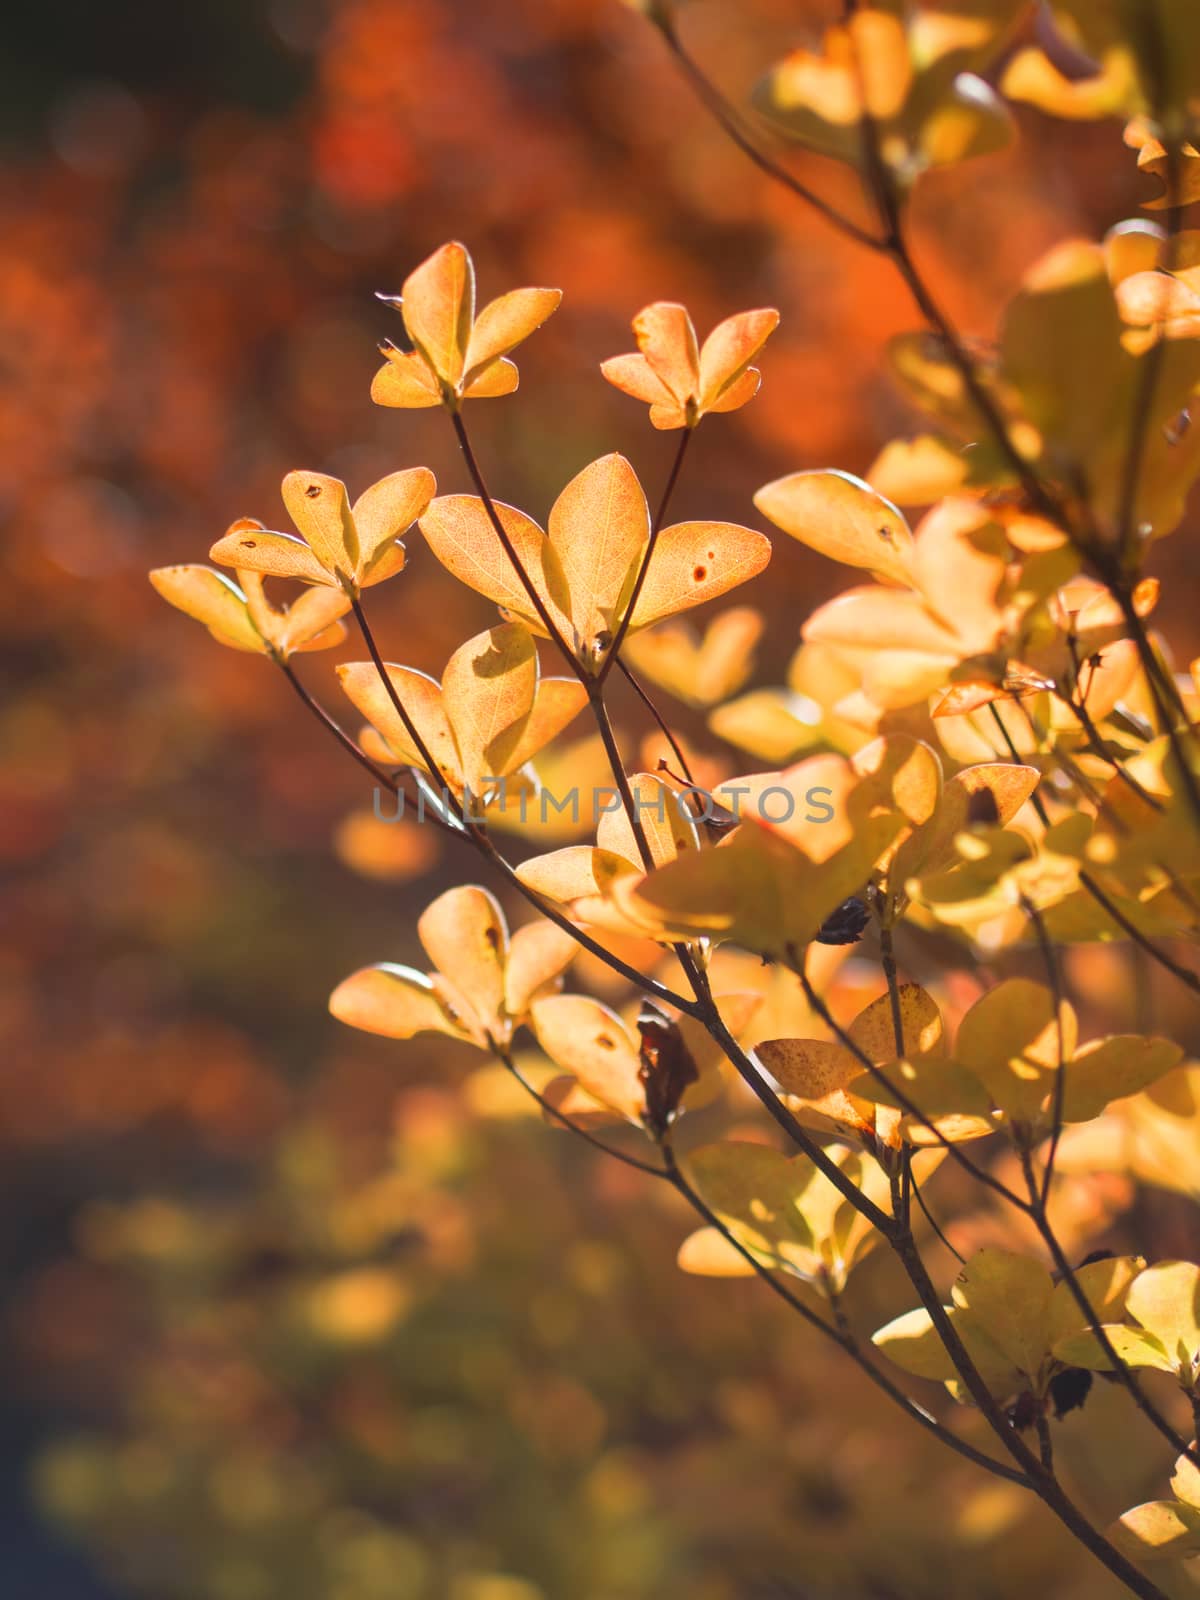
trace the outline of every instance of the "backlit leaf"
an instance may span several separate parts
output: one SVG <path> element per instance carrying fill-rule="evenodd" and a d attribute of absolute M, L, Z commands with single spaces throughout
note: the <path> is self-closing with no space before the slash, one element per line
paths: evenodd
<path fill-rule="evenodd" d="M 790 474 L 759 489 L 754 498 L 757 508 L 784 531 L 815 550 L 849 566 L 864 568 L 901 585 L 910 582 L 913 537 L 900 510 L 867 484 L 849 474 L 835 471 L 807 471 Z"/>

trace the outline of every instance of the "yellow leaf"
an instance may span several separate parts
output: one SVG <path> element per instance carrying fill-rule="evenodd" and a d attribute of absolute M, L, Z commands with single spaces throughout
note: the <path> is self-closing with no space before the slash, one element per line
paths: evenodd
<path fill-rule="evenodd" d="M 387 674 L 400 700 L 440 772 L 452 786 L 461 787 L 461 769 L 456 743 L 443 705 L 441 686 L 427 675 L 410 668 L 386 664 Z M 396 761 L 424 768 L 425 763 L 398 714 L 372 662 L 345 663 L 338 668 L 339 681 L 348 698 L 380 734 Z M 430 774 L 437 782 L 438 774 Z"/>
<path fill-rule="evenodd" d="M 402 288 L 401 311 L 408 335 L 435 375 L 445 384 L 456 389 L 463 375 L 467 347 L 474 319 L 475 287 L 473 263 L 464 245 L 451 241 L 438 249 L 409 275 Z"/>
<path fill-rule="evenodd" d="M 783 1268 L 823 1289 L 841 1290 L 851 1267 L 869 1245 L 871 1230 L 863 1232 L 845 1220 L 857 1214 L 840 1192 L 805 1156 L 790 1158 L 765 1145 L 729 1141 L 695 1150 L 687 1161 L 687 1175 L 704 1200 L 735 1237 L 765 1264 Z M 825 1153 L 871 1198 L 879 1199 L 878 1165 L 840 1146 L 830 1146 Z"/>
<path fill-rule="evenodd" d="M 630 1032 L 616 1014 L 598 1001 L 580 995 L 557 995 L 535 1001 L 531 1008 L 532 1024 L 540 1045 L 557 1065 L 574 1076 L 588 1093 L 633 1123 L 639 1123 L 646 1105 L 639 1076 L 640 1058 Z"/>
<path fill-rule="evenodd" d="M 504 771 L 514 772 L 540 752 L 566 727 L 583 708 L 587 700 L 586 688 L 575 678 L 538 678 L 533 704 L 514 748 L 506 755 Z"/>
<path fill-rule="evenodd" d="M 483 795 L 485 777 L 498 778 L 509 771 L 512 756 L 517 751 L 534 701 L 538 676 L 537 656 L 532 635 L 521 623 L 503 623 L 466 642 L 451 656 L 442 676 L 443 707 L 453 730 L 465 785 L 473 795 Z"/>
<path fill-rule="evenodd" d="M 377 404 L 388 407 L 408 409 L 430 408 L 442 404 L 440 389 L 436 378 L 423 356 L 417 351 L 401 351 L 391 344 L 384 347 L 385 365 L 376 372 L 370 390 L 370 398 Z"/>
<path fill-rule="evenodd" d="M 439 248 L 410 274 L 399 297 L 380 296 L 400 311 L 414 351 L 405 353 L 385 344 L 385 366 L 377 372 L 370 393 L 378 404 L 406 408 L 421 408 L 444 403 L 456 410 L 458 399 L 500 396 L 517 390 L 520 375 L 506 355 L 545 321 L 561 303 L 561 291 L 547 288 L 518 288 L 493 300 L 475 318 L 475 274 L 470 254 L 462 244 L 452 241 Z"/>
<path fill-rule="evenodd" d="M 1073 1276 L 1100 1324 L 1114 1323 L 1123 1316 L 1129 1287 L 1146 1263 L 1141 1257 L 1126 1255 L 1090 1262 L 1076 1269 Z M 1085 1330 L 1087 1322 L 1067 1282 L 1063 1281 L 1055 1286 L 1049 1305 L 1047 1338 L 1050 1346 L 1061 1359 L 1060 1342 Z"/>
<path fill-rule="evenodd" d="M 1128 1366 L 1177 1373 L 1177 1364 L 1168 1357 L 1157 1340 L 1143 1330 L 1119 1322 L 1105 1327 L 1108 1340 L 1119 1360 Z M 1054 1345 L 1055 1355 L 1065 1364 L 1100 1371 L 1111 1371 L 1111 1363 L 1102 1345 L 1091 1330 L 1082 1330 L 1059 1338 Z"/>
<path fill-rule="evenodd" d="M 1017 52 L 1004 73 L 1002 87 L 1004 95 L 1065 119 L 1089 120 L 1117 114 L 1129 100 L 1133 85 L 1133 76 L 1126 56 L 1115 53 L 1108 58 L 1104 70 L 1081 78 L 1065 76 L 1041 49 L 1027 48 Z"/>
<path fill-rule="evenodd" d="M 247 608 L 247 599 L 236 584 L 211 568 L 200 565 L 179 565 L 155 569 L 148 574 L 151 584 L 170 604 L 203 624 L 218 642 L 242 651 L 263 654 L 267 653 L 267 643 L 252 620 Z"/>
<path fill-rule="evenodd" d="M 1200 1554 L 1200 1511 L 1179 1501 L 1156 1501 L 1142 1504 L 1126 1512 L 1106 1530 L 1107 1535 L 1122 1552 L 1139 1561 L 1180 1560 Z"/>
<path fill-rule="evenodd" d="M 612 453 L 583 469 L 562 491 L 549 514 L 548 535 L 565 579 L 570 619 L 577 650 L 582 660 L 596 660 L 598 648 L 607 643 L 619 622 L 619 608 L 632 585 L 649 533 L 649 514 L 642 487 L 626 458 Z M 649 577 L 638 607 L 644 608 Z"/>
<path fill-rule="evenodd" d="M 656 302 L 637 313 L 633 321 L 633 330 L 640 350 L 653 373 L 681 406 L 697 396 L 699 383 L 699 353 L 695 331 L 685 307 L 676 303 Z"/>
<path fill-rule="evenodd" d="M 906 584 L 910 581 L 913 539 L 907 524 L 900 510 L 861 480 L 839 471 L 803 471 L 781 478 L 760 488 L 753 499 L 756 507 L 782 530 L 817 551 L 852 567 L 865 568 L 895 583 Z"/>
<path fill-rule="evenodd" d="M 441 1032 L 457 1038 L 469 1037 L 468 1029 L 453 1017 L 430 978 L 414 969 L 390 964 L 380 964 L 362 969 L 344 980 L 334 991 L 329 1003 L 331 1014 L 349 1026 L 395 1039 L 408 1039 L 420 1032 Z"/>
<path fill-rule="evenodd" d="M 483 308 L 475 322 L 469 338 L 465 360 L 466 383 L 469 388 L 482 369 L 514 348 L 545 322 L 561 303 L 562 291 L 550 288 L 520 288 L 499 296 Z"/>
<path fill-rule="evenodd" d="M 541 918 L 518 929 L 512 936 L 505 968 L 504 991 L 504 1010 L 514 1019 L 524 1017 L 535 999 L 542 998 L 556 986 L 563 973 L 579 952 L 580 946 L 571 934 L 548 920 Z"/>
<path fill-rule="evenodd" d="M 848 1094 L 847 1086 L 862 1074 L 861 1065 L 853 1054 L 837 1043 L 819 1040 L 791 1039 L 768 1039 L 757 1044 L 755 1054 L 788 1097 L 788 1104 L 804 1121 L 870 1135 L 875 1132 L 875 1116 L 869 1093 L 861 1097 Z"/>
<path fill-rule="evenodd" d="M 1127 1310 L 1162 1347 L 1169 1359 L 1191 1385 L 1197 1358 L 1200 1354 L 1200 1267 L 1185 1261 L 1162 1261 L 1148 1268 L 1136 1278 L 1127 1295 Z"/>
<path fill-rule="evenodd" d="M 718 324 L 707 337 L 701 350 L 699 362 L 699 411 L 725 412 L 743 404 L 756 393 L 759 385 L 759 375 L 751 366 L 780 320 L 779 312 L 772 308 L 762 308 L 736 314 Z"/>
<path fill-rule="evenodd" d="M 265 575 L 296 579 L 306 583 L 336 586 L 337 580 L 323 566 L 304 541 L 287 534 L 270 531 L 254 519 L 242 518 L 233 523 L 222 538 L 211 547 L 210 557 L 222 565 L 255 571 Z"/>
<path fill-rule="evenodd" d="M 623 655 L 638 672 L 693 707 L 708 707 L 736 692 L 752 671 L 754 649 L 765 625 L 761 614 L 749 607 L 734 607 L 718 614 L 707 627 L 701 639 L 686 622 L 666 622 L 627 641 Z"/>
<path fill-rule="evenodd" d="M 1169 1039 L 1127 1035 L 1093 1040 L 1082 1045 L 1070 1061 L 1063 1089 L 1063 1118 L 1069 1122 L 1083 1122 L 1100 1115 L 1109 1103 L 1136 1093 L 1155 1082 L 1179 1063 L 1183 1055 L 1182 1048 Z"/>
<path fill-rule="evenodd" d="M 1048 1352 L 1049 1312 L 1053 1284 L 1049 1271 L 1038 1261 L 1006 1251 L 988 1248 L 977 1252 L 961 1271 L 951 1293 L 954 1305 L 968 1314 L 971 1322 L 996 1346 L 1011 1365 L 1029 1378 L 1036 1378 Z"/>
<path fill-rule="evenodd" d="M 677 1254 L 677 1263 L 681 1270 L 693 1275 L 727 1278 L 755 1276 L 755 1268 L 716 1227 L 707 1226 L 695 1231 L 684 1240 Z"/>
<path fill-rule="evenodd" d="M 720 596 L 763 571 L 770 559 L 771 543 L 762 533 L 737 525 L 715 522 L 678 523 L 662 530 L 656 542 L 643 587 L 634 610 L 631 628 L 642 628 L 672 614 Z"/>
<path fill-rule="evenodd" d="M 508 954 L 508 932 L 503 913 L 493 896 L 480 886 L 468 885 L 451 888 L 430 904 L 417 921 L 418 936 L 434 967 L 449 981 L 468 1009 L 480 1032 L 499 1032 L 505 992 L 505 965 Z"/>
<path fill-rule="evenodd" d="M 902 1048 L 897 1048 L 890 995 L 885 994 L 870 1003 L 851 1024 L 849 1034 L 859 1048 L 879 1066 L 893 1061 L 901 1055 L 911 1058 L 941 1052 L 943 1048 L 943 1026 L 940 1010 L 931 996 L 919 984 L 907 983 L 899 986 L 897 999 L 901 1022 Z"/>
<path fill-rule="evenodd" d="M 638 773 L 629 777 L 629 787 L 635 811 L 655 865 L 662 865 L 677 858 L 682 852 L 699 850 L 698 832 L 690 813 L 670 786 L 654 774 Z M 633 864 L 640 864 L 640 853 L 632 826 L 622 806 L 606 810 L 597 828 L 597 845 L 600 851 L 616 855 Z"/>
<path fill-rule="evenodd" d="M 718 325 L 698 350 L 695 330 L 685 306 L 669 302 L 657 302 L 640 310 L 632 323 L 640 352 L 611 358 L 600 365 L 603 376 L 618 389 L 650 405 L 650 420 L 657 429 L 692 428 L 709 412 L 728 412 L 742 406 L 756 394 L 761 376 L 751 365 L 780 319 L 777 311 L 766 308 L 737 314 Z"/>
<path fill-rule="evenodd" d="M 520 863 L 516 870 L 521 881 L 550 900 L 565 903 L 605 893 L 613 878 L 625 874 L 637 874 L 638 868 L 624 856 L 584 845 L 567 847 Z"/>
<path fill-rule="evenodd" d="M 354 571 L 355 580 L 364 587 L 379 581 L 382 570 L 386 566 L 388 576 L 403 565 L 403 548 L 396 542 L 422 516 L 436 491 L 434 474 L 422 467 L 392 473 L 368 488 L 354 502 L 351 513 L 359 548 L 359 560 Z"/>
<path fill-rule="evenodd" d="M 268 530 L 252 519 L 240 519 L 211 550 L 212 559 L 239 569 L 341 588 L 350 593 L 382 581 L 403 568 L 405 553 L 398 537 L 423 513 L 437 486 L 433 475 L 425 468 L 411 468 L 391 475 L 367 489 L 351 509 L 343 482 L 319 473 L 294 471 L 285 477 L 282 488 L 284 503 L 304 540 Z"/>
<path fill-rule="evenodd" d="M 262 575 L 256 572 L 239 570 L 238 577 L 245 594 L 247 610 L 258 631 L 284 660 L 294 652 L 326 648 L 341 643 L 346 631 L 339 620 L 350 608 L 350 600 L 343 590 L 316 586 L 305 589 L 290 606 L 275 608 L 265 596 Z"/>
<path fill-rule="evenodd" d="M 1054 996 L 1048 987 L 1020 977 L 1003 981 L 984 994 L 968 1011 L 960 1026 L 955 1055 L 982 1081 L 996 1105 L 1016 1123 L 1036 1125 L 1049 1089 L 1049 1074 L 1058 1070 L 1060 1055 L 1060 1025 L 1062 1058 L 1068 1063 L 1076 1048 L 1077 1027 L 1074 1009 L 1064 1000 L 1056 1013 Z"/>
<path fill-rule="evenodd" d="M 915 1376 L 943 1382 L 954 1381 L 956 1370 L 927 1310 L 917 1308 L 894 1319 L 873 1335 L 871 1342 L 905 1371 Z"/>
<path fill-rule="evenodd" d="M 420 529 L 438 560 L 453 576 L 517 616 L 537 634 L 545 634 L 526 589 L 498 539 L 482 501 L 474 496 L 457 495 L 437 497 L 420 519 Z M 510 539 L 522 568 L 527 572 L 560 631 L 569 633 L 569 622 L 561 608 L 566 602 L 566 584 L 555 554 L 537 523 L 515 508 L 494 501 L 495 510 Z"/>
<path fill-rule="evenodd" d="M 901 505 L 930 505 L 945 495 L 954 493 L 965 485 L 970 475 L 969 459 L 947 441 L 929 434 L 906 440 L 892 440 L 885 445 L 867 473 L 867 481 L 878 494 Z"/>
<path fill-rule="evenodd" d="M 610 891 L 619 910 L 657 939 L 685 939 L 700 934 L 735 939 L 749 949 L 787 959 L 814 936 L 824 919 L 839 903 L 860 891 L 876 861 L 906 823 L 903 805 L 906 771 L 919 753 L 914 741 L 876 741 L 850 762 L 835 756 L 814 757 L 781 774 L 769 774 L 718 790 L 717 799 L 738 805 L 745 820 L 728 841 L 711 850 L 686 855 L 640 880 L 616 879 Z"/>
<path fill-rule="evenodd" d="M 463 394 L 465 398 L 487 398 L 502 397 L 516 391 L 519 386 L 519 370 L 509 358 L 500 357 L 483 365 L 464 387 Z"/>
<path fill-rule="evenodd" d="M 340 480 L 315 472 L 293 471 L 284 476 L 282 494 L 286 509 L 305 542 L 327 572 L 336 578 L 349 578 L 359 566 L 359 542 L 345 486 Z"/>
<path fill-rule="evenodd" d="M 956 840 L 964 832 L 981 825 L 1003 827 L 1010 823 L 1037 787 L 1041 775 L 1036 768 L 1012 763 L 983 763 L 960 770 L 945 783 L 932 817 L 899 847 L 891 867 L 890 880 L 896 890 L 903 891 L 911 878 L 943 872 L 957 862 Z M 980 804 L 980 797 L 986 797 L 985 807 Z"/>

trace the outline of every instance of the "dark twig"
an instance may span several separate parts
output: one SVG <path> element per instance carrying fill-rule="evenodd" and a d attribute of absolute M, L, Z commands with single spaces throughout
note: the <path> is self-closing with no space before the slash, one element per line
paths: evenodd
<path fill-rule="evenodd" d="M 648 540 L 624 611 L 606 655 L 597 674 L 597 681 L 603 682 L 616 661 L 634 617 L 635 610 L 647 577 L 659 536 L 662 530 L 670 500 L 678 481 L 694 428 L 686 427 L 681 430 L 681 435 L 664 490 L 649 530 Z"/>

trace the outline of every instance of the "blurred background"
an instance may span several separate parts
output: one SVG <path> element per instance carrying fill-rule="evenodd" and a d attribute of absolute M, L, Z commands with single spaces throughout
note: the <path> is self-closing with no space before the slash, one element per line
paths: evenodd
<path fill-rule="evenodd" d="M 753 522 L 752 489 L 801 465 L 865 469 L 886 437 L 910 423 L 882 368 L 883 343 L 915 318 L 892 276 L 762 182 L 706 121 L 643 21 L 614 0 L 209 0 L 203 5 L 43 0 L 10 15 L 0 81 L 0 496 L 4 522 L 0 1017 L 0 1248 L 3 1254 L 0 1594 L 20 1600 L 781 1600 L 785 1596 L 922 1597 L 1108 1593 L 1047 1520 L 891 1418 L 754 1286 L 683 1278 L 672 1262 L 688 1223 L 663 1197 L 528 1117 L 454 1044 L 395 1046 L 341 1029 L 325 1012 L 333 984 L 368 960 L 422 961 L 412 924 L 432 895 L 471 870 L 443 858 L 433 831 L 372 828 L 360 774 L 326 745 L 267 662 L 223 650 L 151 593 L 148 567 L 197 559 L 238 514 L 277 523 L 279 479 L 294 466 L 336 472 L 356 491 L 395 467 L 427 463 L 448 492 L 468 486 L 442 414 L 375 409 L 367 389 L 395 315 L 373 299 L 450 236 L 474 251 L 483 298 L 523 282 L 561 285 L 565 307 L 521 353 L 521 394 L 470 413 L 492 490 L 541 518 L 563 482 L 599 453 L 623 449 L 654 495 L 673 443 L 597 376 L 598 361 L 630 347 L 629 317 L 650 299 L 684 299 L 701 328 L 753 304 L 782 309 L 758 401 L 702 431 L 674 510 Z M 1054 240 L 1134 213 L 1141 191 L 1115 125 L 1063 128 L 1030 114 L 1013 152 L 929 181 L 917 198 L 917 248 L 933 285 L 968 330 L 985 337 L 1024 266 Z M 387 656 L 433 672 L 490 611 L 416 547 L 404 578 L 377 592 L 376 623 Z M 688 39 L 733 96 L 833 8 L 810 0 L 711 0 L 687 11 Z M 780 683 L 802 619 L 842 578 L 795 543 L 780 541 L 769 579 L 744 595 L 769 616 L 758 678 Z M 1164 622 L 1193 628 L 1186 582 L 1166 585 Z M 331 657 L 301 659 L 305 679 L 332 702 Z M 847 179 L 813 162 L 804 174 L 854 205 Z M 866 1298 L 888 1306 L 897 1286 L 875 1267 Z M 645 732 L 633 706 L 619 706 L 624 737 Z M 1101 1395 L 1089 1427 L 1120 1426 Z M 1177 537 L 1158 570 L 1183 574 Z"/>

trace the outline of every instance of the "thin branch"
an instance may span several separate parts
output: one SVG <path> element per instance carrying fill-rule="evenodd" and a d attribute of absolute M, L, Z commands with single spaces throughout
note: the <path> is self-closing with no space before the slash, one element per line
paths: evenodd
<path fill-rule="evenodd" d="M 353 612 L 382 686 L 429 775 L 442 786 L 443 792 L 448 795 L 453 792 L 451 787 L 403 703 L 387 670 L 368 622 L 360 599 L 355 596 L 350 600 Z M 467 832 L 474 831 L 474 826 L 468 817 L 465 809 L 459 818 Z"/>
<path fill-rule="evenodd" d="M 1135 944 L 1142 951 L 1194 992 L 1200 995 L 1200 976 L 1171 957 L 1133 923 L 1091 875 L 1081 869 L 1078 876 L 1080 885 Z M 994 703 L 989 703 L 989 710 L 1013 761 L 1021 765 L 1022 759 L 1010 734 Z M 1045 828 L 1051 826 L 1049 816 L 1039 792 L 1035 789 L 1030 799 L 1036 813 Z"/>
<path fill-rule="evenodd" d="M 1145 953 L 1193 992 L 1200 995 L 1200 975 L 1173 958 L 1136 926 L 1091 875 L 1081 870 L 1078 875 L 1080 884 L 1106 913 Z"/>
<path fill-rule="evenodd" d="M 718 1231 L 772 1291 L 810 1324 L 836 1343 L 877 1387 L 944 1445 L 992 1474 L 1025 1488 L 1031 1487 L 1025 1474 L 1004 1464 L 963 1440 L 907 1395 L 865 1356 L 834 1302 L 836 1327 L 832 1327 L 798 1297 L 738 1239 L 691 1186 L 679 1168 L 668 1144 L 663 1146 L 668 1179 L 706 1223 Z"/>
<path fill-rule="evenodd" d="M 1051 1133 L 1044 1168 L 1040 1199 L 1034 1203 L 1045 1209 L 1052 1184 L 1055 1161 L 1063 1129 L 1067 1060 L 1063 1011 L 1065 1003 L 1061 971 L 1041 913 L 1029 899 L 1022 896 L 1021 903 L 1035 930 L 1052 995 L 1055 1012 L 1057 1063 L 1053 1093 Z"/>
<path fill-rule="evenodd" d="M 603 683 L 617 659 L 633 619 L 634 613 L 646 580 L 659 536 L 662 530 L 670 500 L 678 481 L 694 428 L 686 427 L 681 430 L 681 435 L 664 490 L 650 528 L 647 543 L 623 614 L 606 656 L 597 673 L 597 681 Z"/>
<path fill-rule="evenodd" d="M 332 716 L 311 694 L 303 684 L 288 661 L 278 656 L 276 661 L 283 674 L 301 701 L 315 718 L 374 779 L 379 785 L 395 795 L 402 793 L 399 783 L 387 773 L 368 755 L 360 747 Z"/>
<path fill-rule="evenodd" d="M 934 1217 L 924 1197 L 922 1190 L 910 1168 L 910 1177 L 912 1192 L 925 1219 L 936 1236 L 945 1248 L 960 1264 L 965 1265 L 965 1259 L 951 1242 L 943 1229 Z"/>
<path fill-rule="evenodd" d="M 555 1106 L 528 1080 L 517 1066 L 510 1053 L 492 1041 L 493 1053 L 520 1086 L 524 1089 L 546 1114 L 600 1152 L 643 1173 L 658 1178 L 666 1178 L 669 1174 L 665 1168 L 642 1160 L 628 1153 L 607 1144 Z"/>
<path fill-rule="evenodd" d="M 730 140 L 761 171 L 823 217 L 844 235 L 867 248 L 877 252 L 883 248 L 883 241 L 840 212 L 830 203 L 810 189 L 762 150 L 744 127 L 740 115 L 705 73 L 683 44 L 670 18 L 654 17 L 659 32 L 697 96 Z"/>
<path fill-rule="evenodd" d="M 961 1152 L 957 1144 L 945 1136 L 918 1105 L 898 1086 L 889 1079 L 846 1029 L 841 1027 L 813 986 L 801 961 L 797 961 L 793 968 L 800 980 L 809 1004 L 839 1041 L 859 1062 L 870 1076 L 884 1087 L 906 1113 L 913 1117 L 934 1136 L 950 1157 L 976 1181 L 989 1188 L 1018 1210 L 1025 1212 L 1029 1209 L 1025 1201 L 985 1169 L 979 1167 Z"/>
<path fill-rule="evenodd" d="M 1078 699 L 1062 694 L 1057 695 L 1078 720 L 1084 732 L 1088 749 L 1111 768 L 1115 776 L 1121 781 L 1144 803 L 1153 810 L 1161 813 L 1165 808 L 1161 799 L 1151 793 L 1126 770 L 1125 766 L 1105 749 L 1103 738 L 1086 704 L 1086 697 L 1080 681 L 1080 664 L 1077 651 L 1077 641 L 1074 634 L 1070 634 L 1067 641 L 1071 653 Z"/>
<path fill-rule="evenodd" d="M 863 1353 L 843 1317 L 836 1314 L 837 1327 L 831 1327 L 737 1239 L 720 1217 L 710 1209 L 679 1168 L 669 1141 L 662 1143 L 663 1167 L 644 1162 L 603 1142 L 550 1103 L 520 1072 L 510 1054 L 492 1041 L 493 1051 L 506 1069 L 543 1110 L 598 1151 L 653 1178 L 668 1181 L 706 1224 L 714 1228 L 751 1268 L 767 1287 L 810 1325 L 841 1348 L 878 1389 L 945 1446 L 990 1473 L 1025 1488 L 1031 1487 L 1025 1475 L 960 1438 L 909 1396 Z"/>
<path fill-rule="evenodd" d="M 953 1363 L 959 1378 L 998 1438 L 1029 1479 L 1040 1498 L 1078 1540 L 1140 1600 L 1168 1600 L 1161 1589 L 1145 1576 L 1088 1521 L 1066 1494 L 1057 1480 L 1011 1425 L 971 1359 L 928 1274 L 911 1235 L 897 1235 L 891 1242 L 896 1254 Z"/>
<path fill-rule="evenodd" d="M 624 677 L 646 707 L 668 743 L 680 769 L 689 786 L 695 787 L 695 781 L 684 753 L 681 747 L 652 698 L 624 660 L 620 659 L 617 664 Z"/>
<path fill-rule="evenodd" d="M 600 684 L 589 685 L 589 704 L 599 732 L 626 817 L 632 830 L 644 871 L 648 873 L 654 870 L 655 863 L 643 822 L 625 770 Z"/>
<path fill-rule="evenodd" d="M 1191 1461 L 1200 1467 L 1200 1446 L 1189 1444 L 1169 1422 L 1145 1393 L 1133 1371 L 1117 1352 L 1103 1323 L 1092 1305 L 1063 1249 L 1042 1202 L 1031 1155 L 1026 1149 L 1020 1152 L 1022 1169 L 1031 1200 L 1030 1214 L 1051 1256 L 1060 1279 L 1064 1283 L 1107 1359 L 1117 1380 L 1131 1396 L 1137 1408 L 1176 1453 L 1188 1456 Z"/>
<path fill-rule="evenodd" d="M 879 937 L 881 953 L 881 962 L 887 986 L 897 1059 L 903 1059 L 907 1053 L 904 1035 L 897 966 L 895 957 L 892 930 L 890 925 L 881 921 L 879 928 Z"/>
<path fill-rule="evenodd" d="M 590 682 L 590 675 L 585 672 L 576 655 L 559 630 L 533 580 L 521 561 L 492 499 L 471 445 L 465 424 L 459 411 L 455 409 L 449 413 L 468 471 L 503 550 L 514 569 L 550 639 L 566 659 L 575 675 L 583 682 Z"/>

